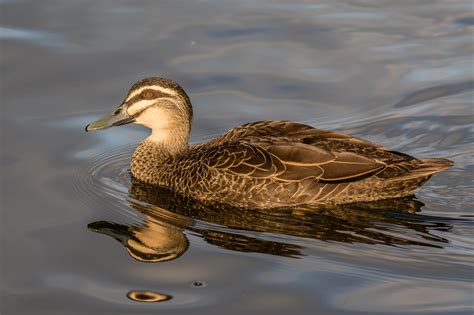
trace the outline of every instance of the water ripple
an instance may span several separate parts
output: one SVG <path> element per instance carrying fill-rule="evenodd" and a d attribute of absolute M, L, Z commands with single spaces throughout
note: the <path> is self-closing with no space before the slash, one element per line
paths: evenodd
<path fill-rule="evenodd" d="M 431 87 L 421 90 L 417 91 L 406 96 L 404 98 L 394 105 L 395 108 L 399 108 L 413 105 L 430 100 L 436 99 L 442 97 L 459 94 L 468 91 L 474 91 L 474 81 L 470 81 L 466 81 L 449 84 L 445 84 Z"/>

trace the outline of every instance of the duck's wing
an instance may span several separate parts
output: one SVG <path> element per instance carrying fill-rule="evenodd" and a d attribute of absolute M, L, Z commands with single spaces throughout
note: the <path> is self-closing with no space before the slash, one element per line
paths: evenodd
<path fill-rule="evenodd" d="M 316 129 L 308 125 L 297 122 L 289 121 L 258 121 L 236 127 L 228 131 L 219 137 L 211 141 L 211 143 L 218 144 L 247 139 L 266 137 L 285 137 L 298 138 L 306 132 L 311 132 L 318 129 Z"/>
<path fill-rule="evenodd" d="M 204 146 L 225 146 L 230 143 L 239 143 L 262 148 L 273 154 L 277 160 L 276 164 L 283 163 L 288 171 L 282 173 L 282 179 L 292 175 L 300 178 L 309 174 L 317 174 L 319 169 L 323 169 L 321 180 L 354 180 L 376 175 L 382 178 L 392 178 L 406 175 L 419 167 L 420 161 L 409 155 L 394 151 L 380 145 L 340 132 L 317 129 L 302 123 L 290 121 L 259 121 L 234 128 Z M 303 156 L 312 157 L 317 159 L 308 165 L 297 160 Z M 319 152 L 325 152 L 326 156 L 333 156 L 334 160 L 330 163 L 320 155 L 314 154 L 315 150 Z M 318 178 L 319 175 L 312 175 Z"/>
<path fill-rule="evenodd" d="M 386 166 L 385 164 L 373 159 L 349 152 L 334 152 L 311 145 L 295 142 L 272 142 L 250 143 L 243 141 L 234 141 L 203 148 L 202 162 L 215 171 L 228 173 L 240 176 L 248 176 L 254 178 L 265 178 L 277 181 L 300 181 L 310 178 L 326 183 L 336 183 L 360 180 L 371 176 L 383 170 Z"/>
<path fill-rule="evenodd" d="M 362 153 L 368 150 L 374 150 L 387 151 L 388 149 L 380 145 L 346 134 L 339 132 L 322 130 L 299 122 L 289 121 L 274 120 L 272 121 L 261 121 L 250 123 L 233 128 L 221 136 L 211 141 L 210 144 L 220 144 L 233 141 L 260 142 L 265 140 L 276 141 L 300 142 L 306 144 L 310 144 L 328 149 L 337 149 L 359 151 Z"/>

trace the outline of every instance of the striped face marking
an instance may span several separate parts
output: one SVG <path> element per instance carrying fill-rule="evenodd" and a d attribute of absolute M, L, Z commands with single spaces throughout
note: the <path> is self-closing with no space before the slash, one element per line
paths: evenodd
<path fill-rule="evenodd" d="M 174 99 L 178 94 L 175 90 L 167 88 L 157 85 L 150 85 L 141 87 L 131 92 L 126 98 L 125 102 L 129 104 L 127 111 L 128 114 L 133 116 L 139 113 L 151 105 L 155 104 L 157 99 Z"/>
<path fill-rule="evenodd" d="M 155 91 L 155 93 L 159 95 L 171 96 L 175 96 L 178 94 L 175 90 L 168 88 L 163 87 L 159 85 L 147 85 L 149 86 L 144 86 L 134 90 L 128 95 L 125 101 L 125 102 L 129 102 L 132 99 L 137 96 L 142 95 L 142 92 L 146 92 L 148 90 Z"/>

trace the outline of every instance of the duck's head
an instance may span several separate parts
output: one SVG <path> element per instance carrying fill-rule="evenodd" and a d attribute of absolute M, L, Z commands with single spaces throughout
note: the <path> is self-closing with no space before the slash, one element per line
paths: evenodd
<path fill-rule="evenodd" d="M 183 233 L 181 229 L 171 224 L 163 223 L 155 223 L 152 219 L 141 226 L 130 226 L 104 221 L 98 221 L 88 224 L 88 229 L 94 232 L 110 236 L 124 245 L 131 257 L 139 261 L 146 262 L 161 262 L 175 259 L 182 255 L 189 247 L 189 241 Z"/>
<path fill-rule="evenodd" d="M 140 124 L 152 129 L 152 135 L 149 139 L 155 141 L 162 141 L 172 136 L 186 136 L 186 141 L 191 128 L 193 112 L 190 100 L 183 88 L 171 79 L 159 77 L 151 77 L 136 82 L 131 88 L 121 105 L 112 112 L 86 126 L 86 131 L 92 131 L 104 129 L 111 127 L 132 123 Z"/>

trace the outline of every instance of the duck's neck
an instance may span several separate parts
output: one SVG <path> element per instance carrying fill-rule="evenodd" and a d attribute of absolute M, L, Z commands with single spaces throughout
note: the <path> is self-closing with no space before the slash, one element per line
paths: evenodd
<path fill-rule="evenodd" d="M 150 180 L 157 172 L 162 164 L 171 159 L 180 155 L 188 150 L 188 142 L 189 136 L 187 130 L 174 130 L 174 134 L 157 130 L 153 130 L 150 136 L 139 144 L 133 154 L 131 164 L 131 172 L 134 177 L 145 182 L 150 182 Z"/>
<path fill-rule="evenodd" d="M 166 157 L 179 155 L 180 153 L 185 152 L 188 148 L 189 135 L 189 131 L 185 128 L 174 128 L 170 130 L 153 129 L 151 135 L 143 142 L 147 142 L 149 146 L 152 146 L 164 153 Z"/>

